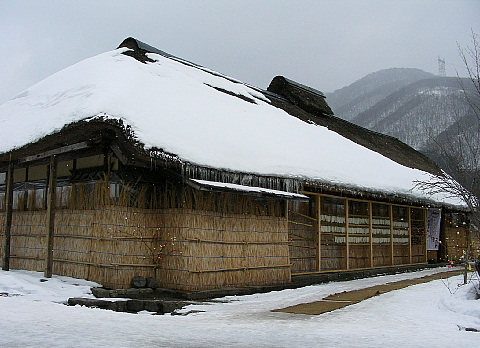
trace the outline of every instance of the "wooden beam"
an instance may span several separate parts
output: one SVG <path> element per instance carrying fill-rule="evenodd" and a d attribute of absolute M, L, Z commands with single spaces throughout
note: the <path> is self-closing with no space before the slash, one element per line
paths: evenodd
<path fill-rule="evenodd" d="M 3 246 L 2 269 L 6 271 L 10 270 L 11 239 L 11 229 L 13 218 L 13 180 L 14 167 L 12 163 L 10 163 L 8 168 L 6 182 L 6 195 L 5 199 L 6 205 L 5 232 L 4 230 Z"/>
<path fill-rule="evenodd" d="M 58 163 L 59 162 L 73 160 L 77 158 L 93 156 L 94 155 L 103 154 L 103 148 L 99 147 L 94 147 L 90 146 L 85 148 L 70 152 L 66 152 L 58 155 L 56 155 Z M 27 162 L 26 163 L 23 159 L 22 162 L 14 162 L 15 169 L 24 168 L 31 166 L 48 165 L 50 161 L 50 157 L 45 157 L 41 158 Z M 0 162 L 0 171 L 8 171 L 8 163 Z"/>
<path fill-rule="evenodd" d="M 89 145 L 86 141 L 78 143 L 58 148 L 41 153 L 35 155 L 29 156 L 23 158 L 18 161 L 20 163 L 35 161 L 36 160 L 53 156 L 57 156 L 61 154 L 69 152 L 87 148 Z"/>
<path fill-rule="evenodd" d="M 45 277 L 50 278 L 52 277 L 53 261 L 54 234 L 55 224 L 56 196 L 56 187 L 57 165 L 57 159 L 55 155 L 50 156 L 49 175 L 48 190 L 47 213 L 47 240 L 46 261 L 46 265 L 44 275 Z"/>
<path fill-rule="evenodd" d="M 113 142 L 115 143 L 110 144 L 110 148 L 123 165 L 128 165 L 129 163 L 129 161 L 127 157 L 125 156 L 120 148 L 117 143 Z"/>
<path fill-rule="evenodd" d="M 397 202 L 390 203 L 389 201 L 380 199 L 375 200 L 375 199 L 371 200 L 367 199 L 352 197 L 348 197 L 348 199 L 356 201 L 365 202 L 377 203 L 382 204 L 391 204 L 396 206 L 407 207 L 414 207 L 421 208 L 417 205 L 402 203 L 395 203 Z M 324 197 L 341 198 L 347 198 L 344 196 L 324 193 L 320 193 L 308 191 L 303 190 L 305 191 L 298 192 L 305 195 L 320 196 Z"/>

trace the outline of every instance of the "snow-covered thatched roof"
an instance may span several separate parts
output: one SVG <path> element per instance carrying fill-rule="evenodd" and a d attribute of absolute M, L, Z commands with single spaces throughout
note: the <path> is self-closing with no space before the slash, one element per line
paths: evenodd
<path fill-rule="evenodd" d="M 144 49 L 139 53 L 127 47 L 121 47 L 77 63 L 47 78 L 0 106 L 0 153 L 4 154 L 38 141 L 48 135 L 56 133 L 69 124 L 101 118 L 117 120 L 128 126 L 145 149 L 155 148 L 174 155 L 183 162 L 204 167 L 236 172 L 297 179 L 399 196 L 429 199 L 424 193 L 413 189 L 415 180 L 428 180 L 428 172 L 402 165 L 327 128 L 292 116 L 259 89 L 159 51 Z"/>

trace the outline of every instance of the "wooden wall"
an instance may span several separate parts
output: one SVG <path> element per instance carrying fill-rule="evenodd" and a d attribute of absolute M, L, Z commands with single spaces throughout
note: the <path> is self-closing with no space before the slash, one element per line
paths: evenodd
<path fill-rule="evenodd" d="M 469 224 L 467 215 L 465 213 L 451 212 L 446 211 L 442 217 L 443 218 L 444 234 L 440 246 L 441 250 L 439 251 L 446 260 L 454 262 L 461 261 L 466 258 L 471 259 L 477 259 L 480 255 L 480 241 L 469 233 Z"/>
<path fill-rule="evenodd" d="M 290 249 L 292 264 L 292 273 L 302 273 L 371 268 L 427 262 L 426 241 L 426 212 L 425 208 L 338 197 L 330 195 L 316 194 L 310 194 L 310 203 L 296 203 L 290 204 L 289 215 L 289 231 Z"/>

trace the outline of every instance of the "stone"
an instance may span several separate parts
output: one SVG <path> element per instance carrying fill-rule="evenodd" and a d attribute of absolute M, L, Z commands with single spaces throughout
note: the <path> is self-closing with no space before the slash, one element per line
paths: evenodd
<path fill-rule="evenodd" d="M 145 288 L 147 282 L 145 277 L 140 276 L 136 276 L 132 279 L 131 284 L 133 288 Z"/>
<path fill-rule="evenodd" d="M 146 279 L 146 287 L 149 288 L 153 289 L 157 289 L 159 286 L 157 279 L 153 277 L 149 277 L 147 278 Z"/>
<path fill-rule="evenodd" d="M 189 304 L 190 303 L 179 301 L 163 301 L 163 313 L 171 313 L 178 309 L 180 309 Z"/>
<path fill-rule="evenodd" d="M 136 313 L 144 310 L 144 302 L 140 300 L 137 300 L 134 299 L 126 301 L 126 308 L 128 312 L 132 312 Z"/>
<path fill-rule="evenodd" d="M 164 308 L 163 303 L 162 301 L 148 300 L 150 301 L 145 301 L 144 306 L 144 308 L 146 311 L 158 313 L 164 313 Z"/>
<path fill-rule="evenodd" d="M 140 292 L 140 289 L 136 288 L 129 288 L 131 289 L 126 289 L 125 294 L 125 296 L 130 298 L 134 298 L 138 296 Z"/>
<path fill-rule="evenodd" d="M 77 298 L 69 298 L 67 304 L 70 306 L 80 305 L 83 306 L 99 308 L 104 309 L 108 309 L 112 302 L 110 301 L 97 299 Z"/>
<path fill-rule="evenodd" d="M 92 288 L 91 290 L 93 295 L 98 298 L 106 298 L 110 297 L 110 291 L 106 289 L 102 288 Z"/>

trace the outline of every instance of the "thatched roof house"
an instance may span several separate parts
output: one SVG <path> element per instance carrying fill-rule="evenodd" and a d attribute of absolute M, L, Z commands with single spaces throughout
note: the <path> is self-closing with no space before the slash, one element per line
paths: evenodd
<path fill-rule="evenodd" d="M 134 274 L 154 277 L 165 287 L 190 290 L 232 286 L 285 283 L 295 273 L 368 268 L 426 262 L 426 207 L 452 207 L 459 203 L 445 197 L 432 197 L 414 188 L 414 182 L 428 180 L 428 173 L 439 173 L 438 167 L 426 157 L 396 139 L 369 131 L 335 117 L 321 92 L 282 77 L 275 77 L 267 90 L 257 88 L 166 53 L 129 37 L 115 50 L 84 60 L 45 79 L 0 107 L 0 172 L 5 173 L 2 184 L 5 233 L 3 250 L 4 266 L 40 270 L 92 279 L 111 287 L 126 287 Z"/>

